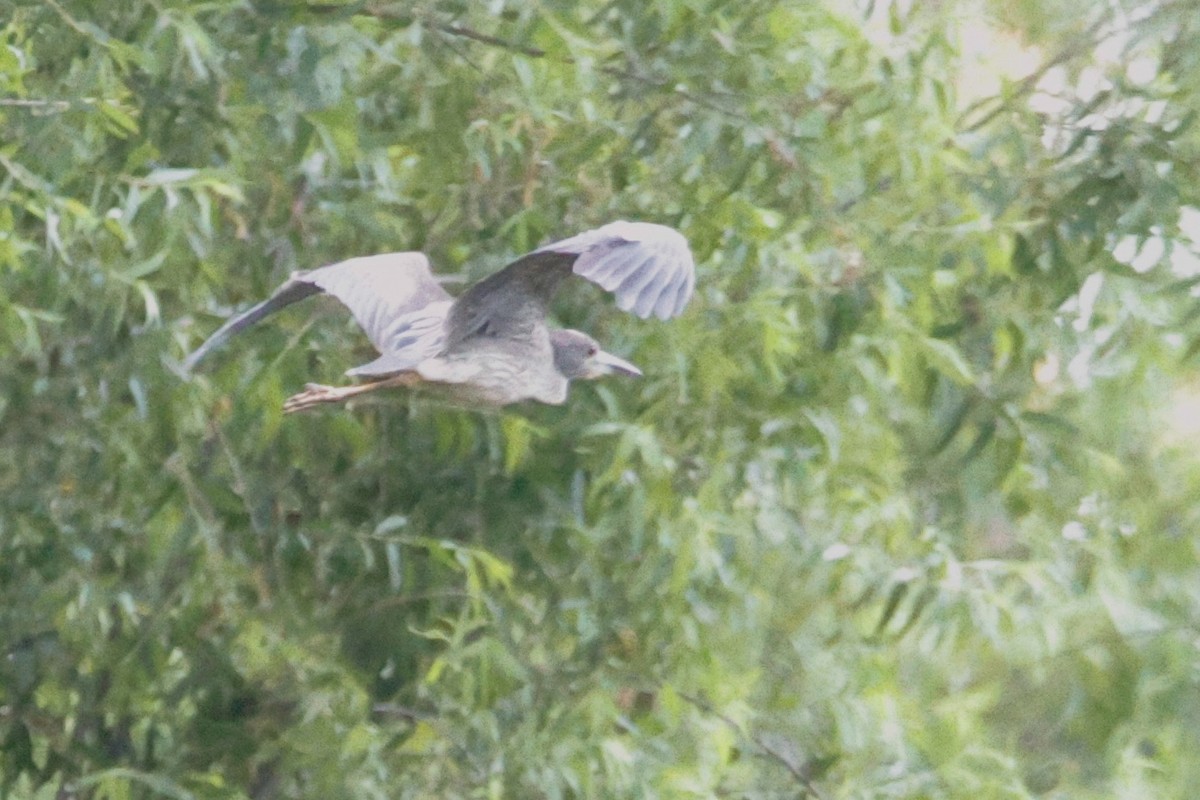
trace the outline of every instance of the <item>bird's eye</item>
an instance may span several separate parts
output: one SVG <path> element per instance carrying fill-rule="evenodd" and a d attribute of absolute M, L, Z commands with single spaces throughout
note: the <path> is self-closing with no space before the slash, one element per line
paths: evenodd
<path fill-rule="evenodd" d="M 594 356 L 598 351 L 598 347 L 594 345 L 588 347 L 587 354 L 588 357 Z"/>

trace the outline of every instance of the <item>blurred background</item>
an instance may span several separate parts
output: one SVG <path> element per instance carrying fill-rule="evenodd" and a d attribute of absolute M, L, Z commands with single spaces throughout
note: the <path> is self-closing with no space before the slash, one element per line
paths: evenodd
<path fill-rule="evenodd" d="M 0 27 L 0 798 L 1186 798 L 1200 785 L 1200 146 L 1200 3 L 1195 0 L 856 2 L 657 0 L 354 2 L 8 0 Z M 189 382 L 179 361 L 230 314 L 267 295 L 290 272 L 377 251 L 424 249 L 442 274 L 474 280 L 537 245 L 619 218 L 676 225 L 697 253 L 699 290 L 687 314 L 668 324 L 635 320 L 586 284 L 563 293 L 556 317 L 644 367 L 645 379 L 575 386 L 568 404 L 480 414 L 423 404 L 397 392 L 353 408 L 282 417 L 285 396 L 369 357 L 369 344 L 334 302 L 294 308 L 233 342 Z"/>

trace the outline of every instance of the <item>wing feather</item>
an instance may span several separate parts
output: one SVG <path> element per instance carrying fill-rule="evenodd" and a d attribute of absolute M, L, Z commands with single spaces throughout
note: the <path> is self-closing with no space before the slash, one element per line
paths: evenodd
<path fill-rule="evenodd" d="M 619 307 L 645 319 L 652 313 L 663 320 L 681 313 L 691 296 L 694 286 L 694 261 L 686 240 L 679 232 L 666 226 L 649 223 L 619 221 L 546 246 L 535 252 L 551 252 L 577 256 L 572 267 L 574 273 L 614 293 Z M 649 287 L 655 287 L 643 297 Z"/>
<path fill-rule="evenodd" d="M 671 279 L 671 275 L 665 271 L 656 271 L 651 278 L 640 290 L 633 304 L 633 312 L 641 318 L 645 318 L 655 311 L 659 304 L 665 297 L 664 293 Z M 673 296 L 669 299 L 673 301 Z"/>
<path fill-rule="evenodd" d="M 419 252 L 399 252 L 354 258 L 308 271 L 295 273 L 269 298 L 227 321 L 184 361 L 184 367 L 189 370 L 232 336 L 281 309 L 312 295 L 324 292 L 336 297 L 351 313 L 380 353 L 397 352 L 397 343 L 409 340 L 410 328 L 418 333 L 419 344 L 426 344 L 421 337 L 441 337 L 441 321 L 450 305 L 450 296 L 433 277 L 427 258 Z M 436 317 L 432 323 L 426 317 Z M 420 314 L 426 308 L 430 313 Z"/>
<path fill-rule="evenodd" d="M 396 332 L 392 326 L 399 318 L 437 302 L 450 300 L 450 296 L 433 277 L 427 258 L 419 252 L 401 252 L 353 258 L 339 263 L 298 274 L 294 279 L 309 283 L 334 296 L 346 306 L 378 351 L 389 351 L 389 339 L 394 339 Z"/>
<path fill-rule="evenodd" d="M 546 308 L 563 277 L 574 273 L 614 294 L 618 307 L 645 319 L 653 313 L 663 320 L 681 313 L 694 288 L 694 261 L 685 238 L 673 229 L 657 224 L 621 221 L 544 246 L 524 256 L 470 287 L 452 306 L 447 322 L 446 348 L 452 348 L 468 338 L 481 335 L 519 339 L 531 336 L 533 331 L 545 325 Z"/>
<path fill-rule="evenodd" d="M 651 269 L 652 254 L 645 254 L 640 260 L 630 259 L 630 263 L 624 271 L 624 277 L 620 284 L 612 290 L 615 296 L 618 307 L 625 311 L 631 311 L 636 313 L 635 306 L 637 299 L 646 286 L 652 282 L 655 277 L 669 278 L 667 271 Z M 638 315 L 644 317 L 645 313 Z"/>

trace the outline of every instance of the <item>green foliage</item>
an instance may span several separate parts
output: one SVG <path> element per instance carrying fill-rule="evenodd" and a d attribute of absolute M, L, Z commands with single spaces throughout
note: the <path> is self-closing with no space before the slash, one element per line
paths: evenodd
<path fill-rule="evenodd" d="M 709 0 L 363 3 L 17 0 L 0 23 L 0 798 L 170 798 L 405 797 L 1187 797 L 1200 782 L 1196 620 L 1200 618 L 1197 314 L 1200 61 L 1195 0 L 1136 3 L 791 3 Z M 309 379 L 331 380 L 365 350 L 362 336 L 334 315 L 295 310 L 236 342 L 194 381 L 182 378 L 178 363 L 223 317 L 269 292 L 288 272 L 375 251 L 425 249 L 443 272 L 477 278 L 539 243 L 620 217 L 667 222 L 686 232 L 701 273 L 694 306 L 673 324 L 640 323 L 582 286 L 563 295 L 559 316 L 645 367 L 646 379 L 575 387 L 568 405 L 477 414 L 390 397 L 341 411 L 282 418 L 281 401 Z M 1033 60 L 983 92 L 971 76 L 1001 70 L 1005 42 Z"/>

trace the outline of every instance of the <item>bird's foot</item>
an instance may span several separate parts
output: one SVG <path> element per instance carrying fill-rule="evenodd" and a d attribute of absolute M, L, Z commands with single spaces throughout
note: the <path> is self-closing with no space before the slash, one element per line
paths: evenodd
<path fill-rule="evenodd" d="M 322 404 L 340 402 L 347 396 L 343 389 L 352 387 L 334 387 L 313 383 L 307 383 L 304 391 L 287 398 L 283 406 L 284 413 L 293 413 L 306 410 Z"/>
<path fill-rule="evenodd" d="M 307 383 L 304 391 L 288 398 L 283 407 L 284 413 L 292 413 L 305 410 L 321 404 L 344 402 L 354 397 L 383 388 L 412 386 L 421 382 L 420 376 L 414 372 L 406 372 L 359 384 L 335 387 L 312 383 Z"/>

